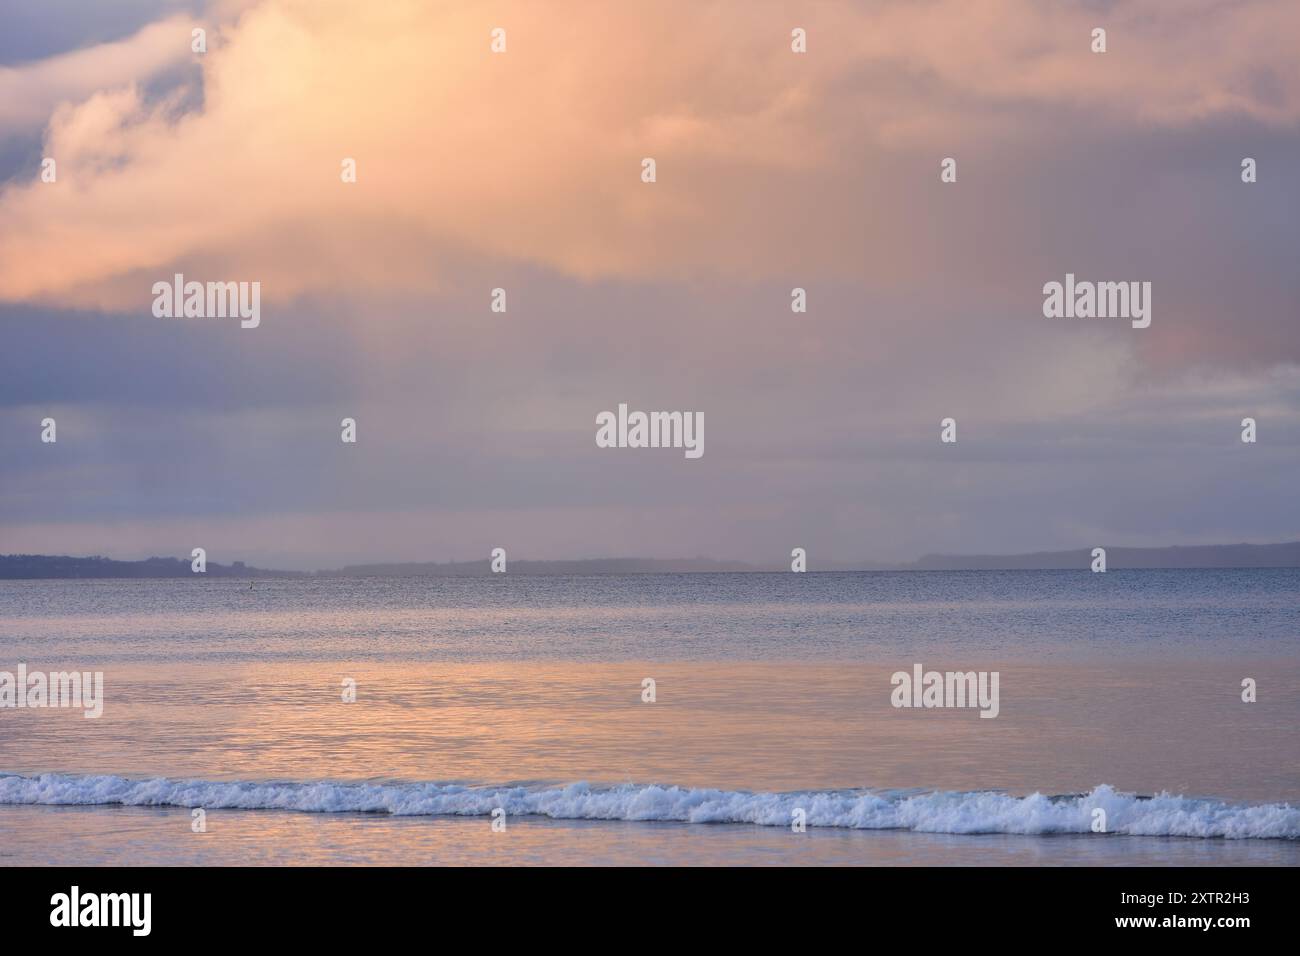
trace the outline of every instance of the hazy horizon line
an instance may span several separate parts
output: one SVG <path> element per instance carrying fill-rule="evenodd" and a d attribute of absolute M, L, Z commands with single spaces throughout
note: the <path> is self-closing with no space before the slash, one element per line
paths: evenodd
<path fill-rule="evenodd" d="M 1107 564 L 1115 569 L 1275 568 L 1300 567 L 1300 540 L 1256 544 L 1244 543 L 1105 548 Z M 1096 555 L 1093 548 L 1086 547 L 999 554 L 928 553 L 910 561 L 817 561 L 809 555 L 806 571 L 1007 570 L 1045 570 L 1087 568 Z M 505 570 L 537 574 L 596 573 L 790 572 L 790 561 L 757 561 L 697 555 L 689 558 L 617 557 L 567 558 L 509 558 Z M 0 554 L 0 578 L 13 579 L 59 577 L 145 577 L 149 574 L 94 574 L 98 571 L 158 570 L 162 576 L 180 576 L 191 563 L 188 557 L 160 556 L 126 559 L 101 556 L 25 554 Z M 350 574 L 416 576 L 420 573 L 490 574 L 491 556 L 476 559 L 368 561 L 314 569 L 263 568 L 234 558 L 227 563 L 206 560 L 206 568 L 217 576 L 265 575 L 280 576 L 342 576 Z"/>

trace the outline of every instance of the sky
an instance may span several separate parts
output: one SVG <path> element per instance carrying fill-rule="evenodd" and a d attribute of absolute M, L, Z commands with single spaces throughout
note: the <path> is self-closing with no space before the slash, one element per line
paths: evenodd
<path fill-rule="evenodd" d="M 0 0 L 0 552 L 188 556 L 300 570 L 379 560 L 470 560 L 503 546 L 513 559 L 696 556 L 778 563 L 803 546 L 809 561 L 906 560 L 922 555 L 1300 539 L 1300 55 L 1300 5 L 1248 0 L 750 2 L 633 4 L 302 0 L 53 0 L 40 4 Z M 1043 286 L 1070 273 L 1082 280 L 1151 282 L 1152 321 L 1045 317 Z M 706 452 L 596 446 L 596 415 L 619 407 L 701 413 Z M 189 280 L 261 283 L 261 320 L 155 317 L 153 285 L 179 272 Z M 940 442 L 940 420 L 956 419 L 957 442 Z M 357 420 L 356 444 L 340 441 L 342 418 Z M 1242 418 L 1257 419 L 1258 441 L 1242 443 Z M 793 288 L 806 289 L 807 312 L 791 311 Z M 45 417 L 57 421 L 57 442 L 40 441 Z M 1256 160 L 1257 182 L 1242 182 L 1243 158 Z M 941 181 L 943 159 L 956 160 L 956 182 Z M 193 29 L 205 30 L 207 52 L 192 51 Z M 495 288 L 506 290 L 506 312 L 490 309 Z M 806 31 L 806 53 L 791 50 L 794 29 Z"/>

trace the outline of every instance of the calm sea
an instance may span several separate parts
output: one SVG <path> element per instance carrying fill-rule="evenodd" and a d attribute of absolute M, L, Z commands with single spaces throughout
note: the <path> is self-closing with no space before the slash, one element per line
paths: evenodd
<path fill-rule="evenodd" d="M 102 671 L 103 716 L 87 720 L 78 709 L 0 708 L 0 863 L 503 863 L 1300 864 L 1300 569 L 1220 571 L 940 572 L 269 580 L 188 579 L 0 582 L 0 671 Z M 981 718 L 979 708 L 895 708 L 891 674 L 924 670 L 999 673 L 997 718 Z M 1257 701 L 1242 701 L 1245 680 L 1255 681 Z"/>

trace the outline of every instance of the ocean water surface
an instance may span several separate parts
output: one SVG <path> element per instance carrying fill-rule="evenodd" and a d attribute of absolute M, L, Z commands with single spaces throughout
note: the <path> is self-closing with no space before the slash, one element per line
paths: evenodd
<path fill-rule="evenodd" d="M 90 721 L 74 710 L 0 708 L 0 863 L 482 863 L 1283 864 L 1300 864 L 1300 569 L 1209 571 L 814 573 L 452 578 L 88 580 L 0 582 L 0 670 L 103 671 L 104 716 Z M 923 669 L 999 672 L 999 716 L 982 719 L 977 709 L 899 709 L 891 706 L 892 673 Z M 1241 701 L 1245 678 L 1257 681 L 1258 702 Z M 1106 833 L 1091 832 L 1097 809 L 1105 811 Z M 194 832 L 193 810 L 204 811 L 206 831 Z M 497 808 L 505 812 L 504 833 L 491 826 Z M 655 701 L 642 700 L 646 680 L 654 680 Z"/>

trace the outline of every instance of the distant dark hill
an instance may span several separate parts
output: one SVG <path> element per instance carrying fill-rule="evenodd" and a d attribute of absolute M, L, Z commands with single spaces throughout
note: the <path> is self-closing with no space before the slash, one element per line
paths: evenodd
<path fill-rule="evenodd" d="M 0 579 L 121 578 L 151 578 L 196 577 L 189 559 L 153 557 L 136 561 L 120 561 L 98 556 L 82 557 L 32 555 L 0 555 Z M 216 577 L 256 578 L 305 576 L 298 573 L 270 571 L 245 565 L 241 562 L 225 565 L 207 561 L 205 574 Z"/>
<path fill-rule="evenodd" d="M 1107 569 L 1251 568 L 1300 567 L 1300 542 L 1260 545 L 1239 544 L 1150 548 L 1107 548 Z M 107 558 L 29 555 L 0 555 L 0 579 L 83 578 L 166 578 L 194 576 L 189 559 L 154 557 L 137 561 L 120 561 Z M 809 555 L 809 571 L 1039 570 L 1088 569 L 1092 560 L 1090 547 L 1075 550 L 1006 555 L 928 555 L 914 562 L 898 563 L 818 561 L 815 553 Z M 756 563 L 702 559 L 652 559 L 628 558 L 568 560 L 508 560 L 508 574 L 529 576 L 670 573 L 790 572 L 788 563 Z M 216 577 L 236 578 L 363 577 L 458 577 L 491 575 L 489 559 L 475 561 L 438 563 L 430 562 L 364 564 L 317 572 L 296 572 L 261 569 L 236 562 L 228 566 L 208 561 L 206 574 Z"/>
<path fill-rule="evenodd" d="M 688 559 L 653 559 L 620 558 L 616 559 L 550 560 L 508 560 L 506 573 L 518 575 L 572 575 L 666 573 L 749 572 L 769 569 L 743 562 L 719 561 L 704 558 Z M 491 574 L 490 561 L 486 559 L 480 561 L 436 563 L 390 563 L 347 566 L 338 570 L 318 572 L 320 576 L 358 577 L 384 576 L 405 577 L 444 576 L 483 576 Z"/>
<path fill-rule="evenodd" d="M 1300 567 L 1300 541 L 1280 544 L 1184 546 L 1159 548 L 1107 548 L 1107 569 L 1138 569 Z M 872 562 L 818 562 L 815 553 L 809 555 L 809 571 L 1016 570 L 1089 569 L 1092 560 L 1091 547 L 1077 550 L 1009 555 L 928 555 L 916 561 L 891 564 Z M 506 572 L 521 575 L 566 575 L 735 572 L 789 572 L 789 564 L 718 561 L 704 558 L 671 560 L 625 558 L 560 561 L 554 560 L 509 560 Z M 335 571 L 317 572 L 326 576 L 387 576 L 410 577 L 437 576 L 474 576 L 491 574 L 489 560 L 466 562 L 428 563 L 390 563 L 349 566 Z"/>
<path fill-rule="evenodd" d="M 1300 567 L 1300 542 L 1262 545 L 1239 544 L 1229 545 L 1182 546 L 1158 548 L 1106 548 L 1107 569 L 1155 569 Z M 1066 569 L 1088 568 L 1091 563 L 1091 548 L 1077 550 L 1010 555 L 980 555 L 966 556 L 928 555 L 905 567 L 918 570 Z"/>

